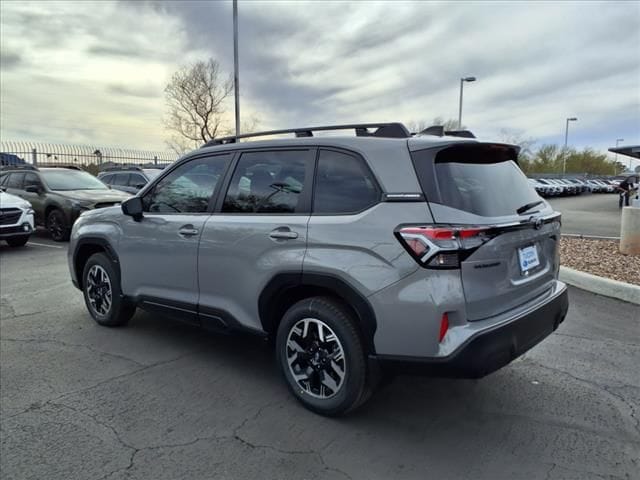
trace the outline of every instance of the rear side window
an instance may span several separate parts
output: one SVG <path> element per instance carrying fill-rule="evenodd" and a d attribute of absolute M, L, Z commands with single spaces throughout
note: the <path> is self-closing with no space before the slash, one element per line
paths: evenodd
<path fill-rule="evenodd" d="M 363 163 L 358 157 L 341 152 L 329 150 L 321 150 L 318 163 L 314 196 L 313 210 L 314 214 L 344 214 L 360 212 L 378 202 L 380 195 L 377 185 L 371 174 L 365 167 Z"/>
<path fill-rule="evenodd" d="M 9 188 L 21 189 L 23 185 L 23 183 L 24 173 L 11 173 L 7 182 L 6 181 L 6 186 Z"/>
<path fill-rule="evenodd" d="M 231 180 L 222 208 L 224 213 L 282 214 L 302 213 L 305 209 L 301 200 L 306 189 L 305 184 L 311 170 L 313 158 L 311 151 L 307 150 L 249 152 L 242 154 Z"/>

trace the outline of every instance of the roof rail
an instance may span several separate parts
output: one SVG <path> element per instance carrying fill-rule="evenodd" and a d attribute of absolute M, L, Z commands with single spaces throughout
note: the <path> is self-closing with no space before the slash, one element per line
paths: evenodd
<path fill-rule="evenodd" d="M 56 168 L 67 169 L 74 170 L 83 171 L 85 170 L 76 165 L 43 165 L 43 168 Z"/>
<path fill-rule="evenodd" d="M 402 123 L 394 122 L 388 123 L 379 123 L 357 124 L 337 125 L 310 127 L 268 131 L 217 138 L 208 141 L 203 147 L 235 143 L 241 139 L 263 136 L 268 136 L 292 133 L 297 137 L 313 137 L 313 132 L 322 131 L 349 130 L 355 130 L 356 136 L 363 136 L 393 138 L 408 138 L 412 135 Z M 376 128 L 374 132 L 367 130 Z"/>
<path fill-rule="evenodd" d="M 38 168 L 30 164 L 21 164 L 17 165 L 4 165 L 0 166 L 0 171 L 13 170 L 25 170 L 36 171 L 39 169 Z"/>
<path fill-rule="evenodd" d="M 142 171 L 142 168 L 135 166 L 129 166 L 117 167 L 113 166 L 115 167 L 109 167 L 101 169 L 100 168 L 100 172 L 119 171 L 130 171 L 128 170 L 135 171 Z"/>
<path fill-rule="evenodd" d="M 419 132 L 417 135 L 422 135 L 445 136 L 451 136 L 467 138 L 476 138 L 472 132 L 468 130 L 451 130 L 445 131 L 444 126 L 431 126 Z"/>

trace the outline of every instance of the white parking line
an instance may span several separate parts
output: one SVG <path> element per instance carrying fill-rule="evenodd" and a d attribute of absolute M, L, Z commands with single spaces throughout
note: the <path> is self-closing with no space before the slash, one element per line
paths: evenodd
<path fill-rule="evenodd" d="M 28 244 L 31 245 L 41 246 L 46 247 L 59 249 L 65 247 L 59 246 L 51 245 L 34 242 L 29 241 Z"/>

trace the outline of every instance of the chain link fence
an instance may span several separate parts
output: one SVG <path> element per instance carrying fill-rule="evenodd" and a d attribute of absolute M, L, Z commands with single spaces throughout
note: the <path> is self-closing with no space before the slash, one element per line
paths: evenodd
<path fill-rule="evenodd" d="M 137 166 L 143 168 L 163 168 L 175 161 L 179 157 L 173 153 L 127 149 L 114 147 L 104 147 L 84 145 L 52 144 L 43 143 L 2 141 L 0 145 L 0 165 L 11 165 L 27 163 L 36 166 L 74 165 L 96 174 L 100 171 L 110 167 L 129 166 Z"/>

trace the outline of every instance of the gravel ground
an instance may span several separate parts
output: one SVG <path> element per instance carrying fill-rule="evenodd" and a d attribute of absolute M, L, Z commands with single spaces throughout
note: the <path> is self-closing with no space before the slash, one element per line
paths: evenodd
<path fill-rule="evenodd" d="M 617 241 L 585 239 L 562 237 L 561 242 L 561 264 L 574 269 L 628 283 L 640 285 L 640 256 L 622 255 L 619 250 Z"/>

